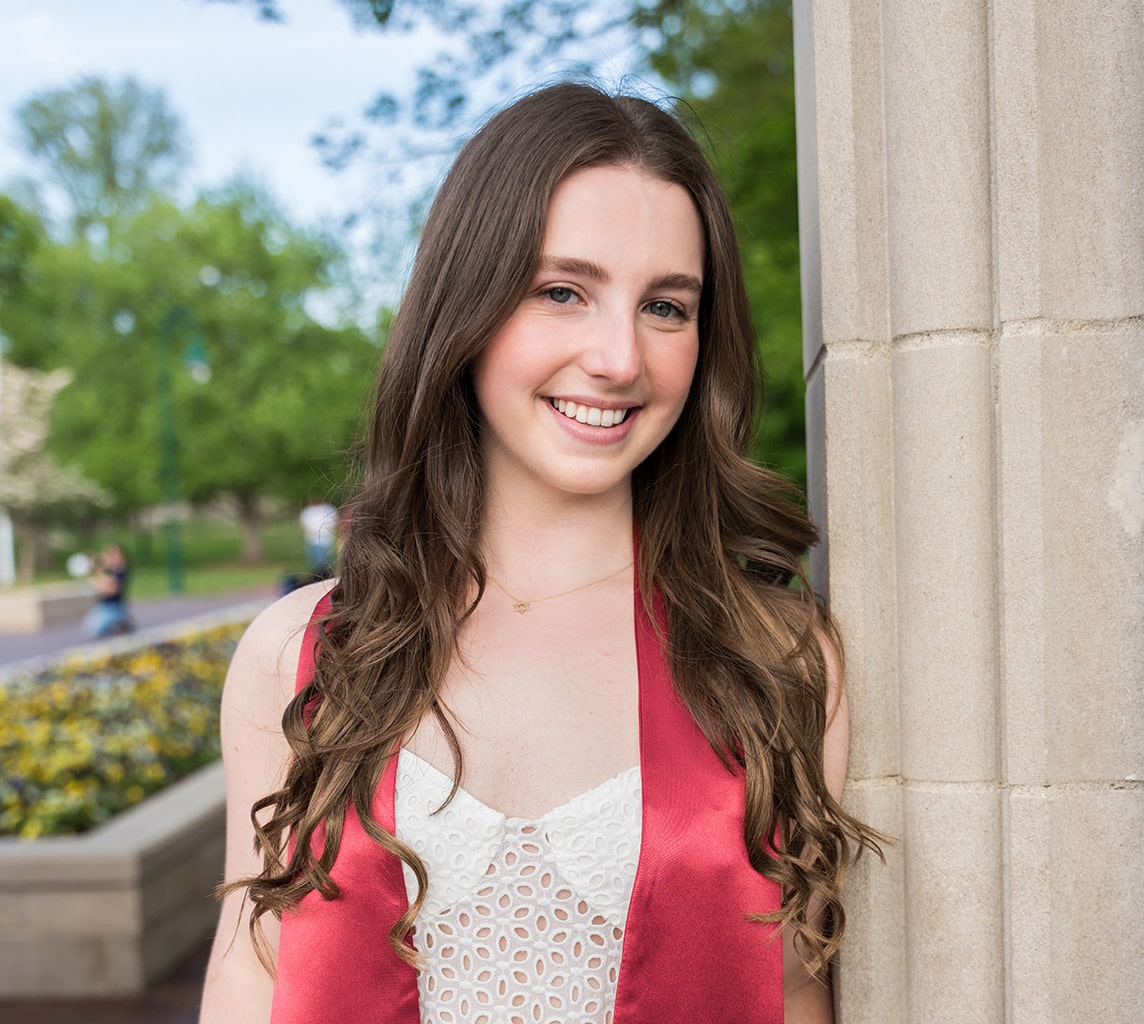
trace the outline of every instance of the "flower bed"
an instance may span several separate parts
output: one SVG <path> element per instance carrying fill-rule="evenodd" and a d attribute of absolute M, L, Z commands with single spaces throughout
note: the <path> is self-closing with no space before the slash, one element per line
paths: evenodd
<path fill-rule="evenodd" d="M 47 669 L 9 679 L 0 689 L 0 833 L 31 838 L 83 832 L 218 757 L 218 707 L 225 670 L 246 623 L 236 623 L 137 649 L 92 658 L 67 660 Z"/>
<path fill-rule="evenodd" d="M 224 779 L 217 753 L 217 709 L 227 661 L 243 628 L 267 602 L 253 601 L 196 620 L 110 641 L 102 654 L 37 662 L 0 672 L 0 778 L 10 835 L 0 836 L 0 1018 L 4 999 L 137 995 L 208 937 L 219 912 L 212 894 L 222 874 L 225 825 Z"/>

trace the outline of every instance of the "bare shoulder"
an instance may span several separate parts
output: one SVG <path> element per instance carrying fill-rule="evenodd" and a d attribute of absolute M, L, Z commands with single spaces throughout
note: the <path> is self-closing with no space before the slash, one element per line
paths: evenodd
<path fill-rule="evenodd" d="M 266 608 L 254 619 L 243 638 L 239 648 L 245 656 L 254 657 L 263 668 L 278 670 L 291 665 L 300 648 L 302 634 L 319 600 L 333 588 L 333 580 L 322 580 L 299 588 L 282 597 Z"/>
<path fill-rule="evenodd" d="M 294 695 L 296 670 L 304 631 L 316 604 L 332 585 L 327 581 L 300 588 L 280 599 L 263 611 L 249 626 L 238 645 L 229 667 L 222 695 L 220 726 L 223 759 L 227 769 L 229 789 L 254 785 L 262 792 L 243 791 L 241 797 L 247 804 L 270 791 L 278 781 L 280 769 L 287 761 L 289 752 L 281 727 L 283 713 Z"/>
<path fill-rule="evenodd" d="M 276 601 L 256 617 L 244 634 L 236 650 L 228 673 L 223 699 L 224 717 L 230 709 L 245 708 L 250 712 L 261 711 L 256 717 L 261 725 L 272 724 L 263 717 L 277 707 L 278 717 L 293 695 L 295 675 L 304 632 L 316 604 L 333 586 L 332 581 L 321 581 L 295 590 Z"/>
<path fill-rule="evenodd" d="M 820 628 L 815 634 L 823 652 L 826 669 L 826 727 L 824 739 L 823 761 L 826 783 L 831 796 L 840 802 L 845 781 L 849 752 L 849 710 L 844 680 L 842 656 L 834 641 L 826 630 Z"/>
<path fill-rule="evenodd" d="M 845 699 L 844 675 L 842 655 L 835 641 L 827 630 L 819 626 L 815 631 L 816 638 L 821 648 L 826 668 L 828 718 L 833 717 Z"/>

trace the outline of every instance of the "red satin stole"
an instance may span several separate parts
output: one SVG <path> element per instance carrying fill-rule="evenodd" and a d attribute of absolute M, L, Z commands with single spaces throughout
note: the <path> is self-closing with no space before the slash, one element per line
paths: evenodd
<path fill-rule="evenodd" d="M 636 586 L 635 602 L 642 802 L 641 851 L 624 933 L 613 1024 L 783 1024 L 782 944 L 776 926 L 747 922 L 747 914 L 778 910 L 781 897 L 779 885 L 759 875 L 749 864 L 743 840 L 745 782 L 722 765 L 675 691 L 652 623 Z M 341 893 L 329 902 L 313 890 L 282 918 L 271 1024 L 312 1024 L 316 1022 L 420 1024 L 416 973 L 393 953 L 387 930 L 408 908 L 400 861 L 368 838 L 352 808 L 347 811 L 340 849 L 332 873 Z M 385 768 L 371 809 L 377 822 L 392 833 L 397 759 L 394 755 Z M 305 636 L 298 671 L 299 688 L 310 679 L 317 636 L 313 620 Z M 328 611 L 328 597 L 314 611 L 315 619 Z M 657 618 L 664 623 L 663 608 L 656 599 Z"/>

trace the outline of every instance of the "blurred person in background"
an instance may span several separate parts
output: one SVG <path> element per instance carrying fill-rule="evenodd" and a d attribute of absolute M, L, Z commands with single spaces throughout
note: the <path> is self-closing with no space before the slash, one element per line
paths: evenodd
<path fill-rule="evenodd" d="M 124 550 L 117 544 L 109 544 L 94 560 L 89 580 L 96 593 L 96 603 L 86 617 L 83 626 L 85 634 L 92 638 L 102 638 L 128 632 L 133 629 L 126 603 L 126 592 L 129 573 L 129 564 Z"/>
<path fill-rule="evenodd" d="M 307 571 L 314 580 L 328 579 L 333 575 L 336 561 L 336 550 L 338 514 L 334 506 L 327 502 L 313 499 L 301 510 L 299 518 L 304 537 Z"/>

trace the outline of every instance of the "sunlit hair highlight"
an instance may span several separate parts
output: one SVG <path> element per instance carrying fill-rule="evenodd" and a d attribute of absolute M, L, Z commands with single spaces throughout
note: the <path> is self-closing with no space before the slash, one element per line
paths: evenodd
<path fill-rule="evenodd" d="M 799 559 L 817 537 L 788 482 L 747 458 L 759 407 L 757 355 L 735 235 L 724 195 L 700 147 L 673 116 L 644 100 L 565 83 L 531 94 L 492 118 L 462 150 L 430 210 L 406 294 L 387 338 L 367 444 L 363 486 L 356 502 L 314 676 L 289 707 L 282 724 L 294 756 L 282 787 L 256 804 L 252 813 L 265 868 L 256 878 L 239 881 L 253 901 L 252 932 L 266 911 L 279 915 L 313 889 L 330 898 L 338 891 L 331 873 L 347 808 L 352 808 L 371 837 L 415 869 L 420 893 L 389 935 L 399 957 L 418 963 L 405 938 L 425 899 L 425 869 L 411 849 L 375 824 L 369 809 L 385 761 L 425 715 L 434 714 L 450 744 L 459 779 L 462 754 L 438 691 L 455 653 L 459 626 L 479 601 L 487 579 L 479 545 L 484 487 L 470 365 L 524 298 L 539 264 L 550 197 L 558 184 L 578 168 L 625 165 L 688 190 L 700 214 L 706 241 L 698 362 L 689 400 L 674 430 L 632 477 L 641 587 L 647 602 L 658 587 L 668 614 L 666 652 L 677 688 L 717 753 L 747 776 L 745 839 L 755 869 L 782 885 L 783 908 L 775 918 L 794 929 L 814 971 L 824 973 L 845 928 L 840 892 L 847 865 L 863 846 L 877 850 L 877 836 L 832 800 L 823 777 L 822 753 L 828 710 L 825 644 L 840 645 L 833 621 L 811 594 Z M 816 908 L 824 907 L 832 928 L 815 923 Z"/>

